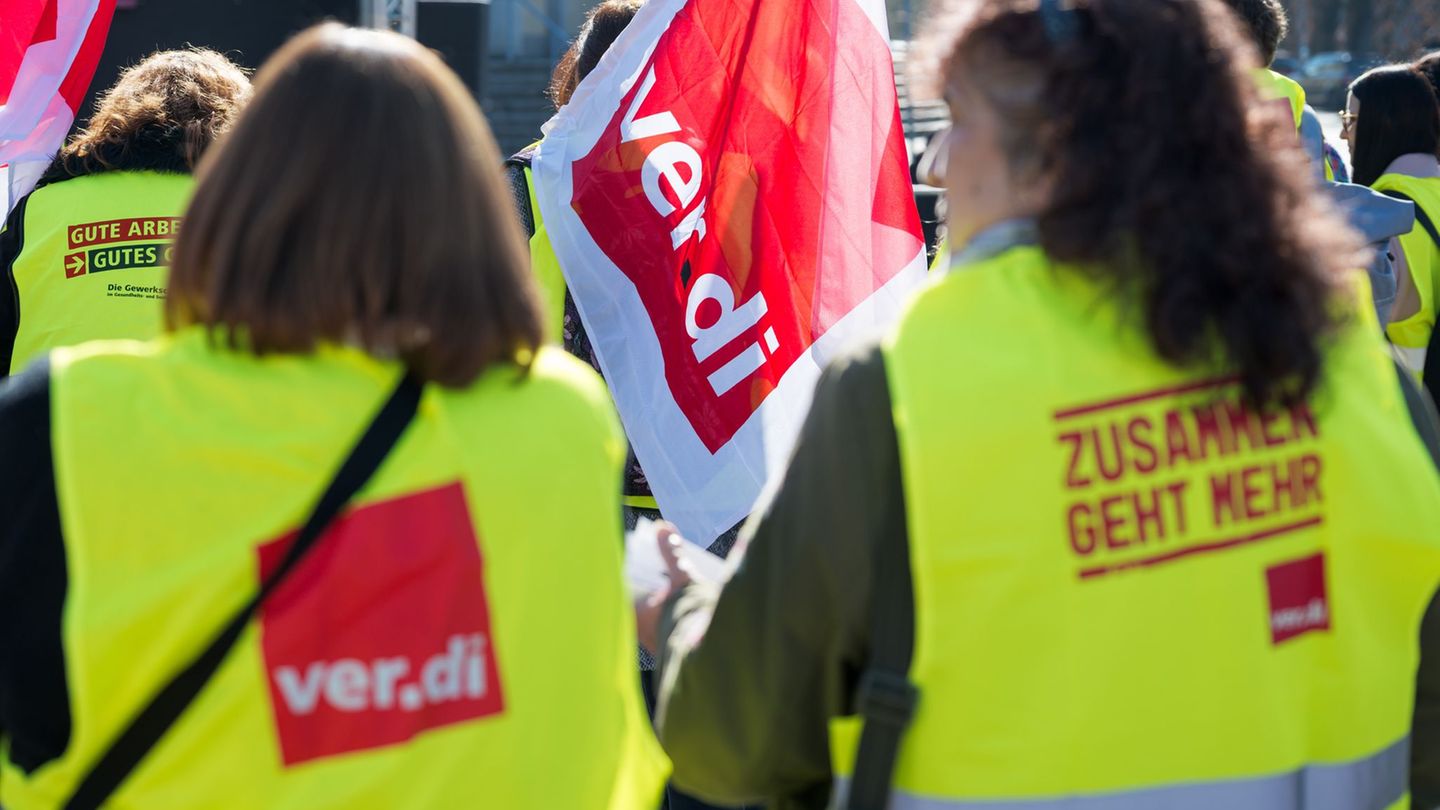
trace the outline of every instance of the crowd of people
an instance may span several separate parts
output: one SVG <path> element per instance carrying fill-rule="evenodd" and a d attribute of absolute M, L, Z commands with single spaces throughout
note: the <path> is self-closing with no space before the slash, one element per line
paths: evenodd
<path fill-rule="evenodd" d="M 325 24 L 297 35 L 253 76 L 213 50 L 161 51 L 126 71 L 0 231 L 0 261 L 15 295 L 0 297 L 0 805 L 6 808 L 663 808 L 1120 810 L 1217 808 L 1371 810 L 1440 804 L 1440 426 L 1432 399 L 1440 387 L 1440 54 L 1369 71 L 1352 85 L 1342 120 L 1349 165 L 1324 138 L 1300 87 L 1267 69 L 1287 28 L 1279 0 L 956 0 L 931 11 L 915 76 L 947 101 L 952 121 L 922 165 L 946 189 L 945 258 L 889 331 L 847 349 L 824 370 L 789 464 L 747 521 L 710 547 L 730 559 L 722 582 L 692 572 L 673 526 L 658 533 L 669 585 L 636 597 L 623 579 L 624 531 L 662 514 L 627 443 L 535 198 L 529 148 L 503 162 L 480 107 L 436 54 L 397 34 Z M 642 7 L 643 0 L 603 0 L 555 70 L 549 94 L 562 107 Z"/>

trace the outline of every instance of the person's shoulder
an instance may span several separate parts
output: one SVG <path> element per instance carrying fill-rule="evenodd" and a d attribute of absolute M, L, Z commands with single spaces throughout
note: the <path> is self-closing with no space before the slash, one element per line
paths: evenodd
<path fill-rule="evenodd" d="M 543 408 L 567 411 L 587 410 L 605 413 L 613 411 L 610 395 L 604 382 L 591 367 L 555 346 L 543 346 L 535 351 L 526 368 L 516 365 L 497 366 L 486 371 L 470 390 L 481 400 L 497 401 L 500 397 L 508 399 L 525 409 Z"/>
<path fill-rule="evenodd" d="M 72 404 L 94 396 L 96 391 L 121 390 L 132 391 L 166 377 L 189 372 L 190 368 L 176 357 L 171 336 L 164 335 L 147 341 L 128 339 L 99 340 L 51 350 L 46 357 L 50 372 L 52 387 L 57 400 Z"/>
<path fill-rule="evenodd" d="M 834 406 L 844 410 L 857 403 L 869 401 L 878 396 L 889 396 L 885 354 L 886 334 L 877 332 L 857 338 L 835 355 L 827 365 L 818 386 L 816 407 Z"/>
<path fill-rule="evenodd" d="M 115 365 L 143 362 L 165 353 L 174 340 L 166 335 L 149 341 L 130 339 L 99 340 L 51 350 L 48 363 L 57 372 L 67 372 L 78 366 Z"/>
<path fill-rule="evenodd" d="M 537 140 L 513 154 L 504 162 L 508 165 L 528 168 L 530 167 L 537 152 L 538 152 L 541 142 Z"/>
<path fill-rule="evenodd" d="M 37 187 L 36 192 L 49 192 L 89 193 L 97 187 L 130 186 L 143 186 L 188 188 L 194 185 L 195 179 L 193 175 L 187 172 L 158 168 L 141 168 L 137 169 L 120 169 L 76 175 L 62 182 L 56 182 Z"/>
<path fill-rule="evenodd" d="M 886 334 L 882 332 L 876 332 L 856 338 L 835 355 L 827 365 L 827 374 L 833 378 L 842 378 L 849 381 L 874 375 L 878 373 L 883 377 L 885 359 L 884 350 Z"/>
<path fill-rule="evenodd" d="M 529 360 L 528 366 L 506 364 L 490 367 L 473 383 L 462 388 L 439 392 L 455 410 L 466 430 L 501 431 L 520 441 L 534 440 L 547 445 L 562 445 L 569 448 L 590 447 L 609 451 L 623 435 L 614 406 L 604 382 L 591 368 L 555 347 L 541 347 Z"/>
<path fill-rule="evenodd" d="M 1440 189 L 1440 165 L 1428 156 L 1407 155 L 1398 159 L 1378 178 L 1370 185 L 1373 189 L 1383 192 L 1389 190 L 1405 192 L 1417 191 L 1433 193 Z"/>
<path fill-rule="evenodd" d="M 565 386 L 588 394 L 604 393 L 606 389 L 603 381 L 591 366 L 566 352 L 558 346 L 545 345 L 536 351 L 530 366 L 530 377 L 545 384 Z"/>

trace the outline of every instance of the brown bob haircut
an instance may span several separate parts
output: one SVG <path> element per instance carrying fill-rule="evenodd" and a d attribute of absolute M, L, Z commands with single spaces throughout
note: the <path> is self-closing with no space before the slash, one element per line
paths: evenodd
<path fill-rule="evenodd" d="M 191 173 L 206 150 L 230 127 L 251 95 L 251 84 L 244 71 L 218 52 L 199 48 L 156 52 L 123 72 L 116 84 L 100 97 L 89 123 L 60 152 L 45 179 L 51 181 L 103 172 L 152 170 L 179 173 Z"/>
<path fill-rule="evenodd" d="M 496 362 L 526 367 L 544 337 L 542 318 L 524 247 L 503 183 L 497 149 L 488 126 L 460 80 L 431 52 L 399 34 L 349 28 L 333 23 L 310 28 L 286 44 L 257 74 L 255 98 L 232 132 L 200 165 L 196 190 L 175 247 L 165 316 L 171 329 L 198 323 L 231 348 L 256 353 L 305 353 L 324 343 L 359 345 L 374 356 L 398 359 L 422 379 L 451 387 L 466 386 Z"/>

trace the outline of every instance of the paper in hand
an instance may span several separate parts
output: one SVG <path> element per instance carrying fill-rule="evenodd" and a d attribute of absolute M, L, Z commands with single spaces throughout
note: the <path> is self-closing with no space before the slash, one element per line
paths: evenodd
<path fill-rule="evenodd" d="M 647 518 L 641 518 L 634 529 L 626 535 L 625 574 L 633 595 L 637 596 L 650 593 L 665 587 L 669 582 L 668 569 L 658 547 L 658 523 Z M 723 578 L 724 559 L 689 542 L 681 542 L 678 549 L 678 555 L 693 578 L 698 580 L 719 581 Z"/>

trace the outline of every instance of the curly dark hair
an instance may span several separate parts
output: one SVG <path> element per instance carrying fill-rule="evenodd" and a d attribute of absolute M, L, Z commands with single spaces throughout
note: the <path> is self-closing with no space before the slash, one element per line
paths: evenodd
<path fill-rule="evenodd" d="M 628 25 L 643 4 L 644 0 L 603 0 L 589 12 L 578 36 L 554 68 L 547 92 L 549 98 L 557 109 L 566 104 L 580 82 L 592 71 L 609 47 Z"/>
<path fill-rule="evenodd" d="M 150 170 L 177 173 L 191 173 L 210 144 L 228 129 L 251 94 L 251 84 L 245 72 L 221 54 L 206 48 L 156 52 L 123 72 L 116 84 L 99 99 L 88 125 L 62 149 L 42 179 L 42 183 L 108 171 Z"/>
<path fill-rule="evenodd" d="M 1288 15 L 1279 0 L 1225 0 L 1226 4 L 1238 15 L 1251 32 L 1253 41 L 1259 49 L 1262 62 L 1267 66 L 1273 62 L 1280 43 L 1288 33 L 1289 29 Z"/>
<path fill-rule="evenodd" d="M 1339 289 L 1358 264 L 1360 239 L 1312 186 L 1292 128 L 1257 100 L 1250 73 L 1257 65 L 1237 20 L 1216 0 L 1046 0 L 984 0 L 968 15 L 952 15 L 949 35 L 940 30 L 940 77 L 978 89 L 997 110 L 1012 176 L 1044 179 L 1054 190 L 1037 220 L 1042 247 L 1056 261 L 1081 267 L 1133 303 L 1155 352 L 1171 364 L 1237 374 L 1249 404 L 1258 408 L 1292 404 L 1310 396 L 1322 376 L 1324 342 L 1337 326 Z"/>

